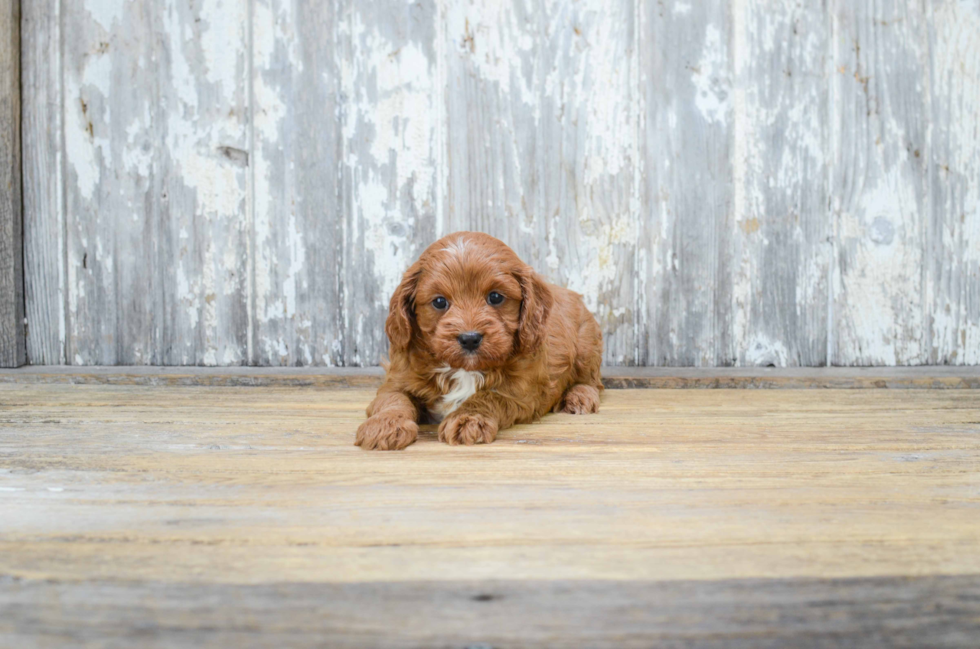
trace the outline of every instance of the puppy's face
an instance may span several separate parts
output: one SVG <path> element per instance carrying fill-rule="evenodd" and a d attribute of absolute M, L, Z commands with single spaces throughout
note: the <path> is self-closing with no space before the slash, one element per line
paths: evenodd
<path fill-rule="evenodd" d="M 522 299 L 521 288 L 511 269 L 501 264 L 488 263 L 483 259 L 467 260 L 465 255 L 442 253 L 420 279 L 415 299 L 415 314 L 420 334 L 433 354 L 439 361 L 452 367 L 470 370 L 481 370 L 501 364 L 513 355 Z"/>
<path fill-rule="evenodd" d="M 516 354 L 533 351 L 551 303 L 550 293 L 537 276 L 503 243 L 484 234 L 463 233 L 447 237 L 430 247 L 406 274 L 392 301 L 387 327 L 393 349 L 401 346 L 420 345 L 429 351 L 439 364 L 461 369 L 481 371 L 500 366 Z"/>

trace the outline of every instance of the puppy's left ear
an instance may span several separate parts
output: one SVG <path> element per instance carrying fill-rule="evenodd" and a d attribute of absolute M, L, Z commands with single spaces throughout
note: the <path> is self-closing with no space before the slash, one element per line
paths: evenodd
<path fill-rule="evenodd" d="M 553 305 L 554 299 L 551 291 L 539 275 L 531 267 L 525 267 L 517 276 L 522 292 L 522 301 L 519 320 L 518 341 L 521 352 L 529 354 L 537 350 L 545 337 L 545 325 Z"/>

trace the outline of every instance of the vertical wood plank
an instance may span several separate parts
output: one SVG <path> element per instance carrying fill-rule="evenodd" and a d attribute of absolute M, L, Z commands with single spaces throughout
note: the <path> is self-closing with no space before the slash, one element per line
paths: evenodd
<path fill-rule="evenodd" d="M 917 365 L 928 361 L 924 241 L 930 218 L 929 68 L 928 33 L 924 3 L 913 0 L 887 0 L 873 3 L 834 2 L 833 7 L 834 33 L 834 103 L 837 108 L 833 130 L 833 202 L 839 258 L 834 283 L 834 314 L 836 338 L 830 363 L 845 365 Z"/>
<path fill-rule="evenodd" d="M 967 2 L 936 2 L 930 25 L 932 130 L 931 173 L 933 200 L 927 252 L 928 287 L 926 308 L 931 341 L 928 363 L 980 365 L 980 128 L 980 1 Z"/>
<path fill-rule="evenodd" d="M 721 1 L 664 3 L 643 0 L 641 16 L 641 80 L 645 105 L 643 237 L 638 260 L 638 274 L 646 280 L 640 293 L 641 327 L 648 335 L 640 341 L 640 364 L 678 366 L 732 365 L 737 358 L 732 335 L 733 262 L 729 236 L 733 229 L 732 106 L 731 18 L 730 3 Z"/>
<path fill-rule="evenodd" d="M 552 280 L 583 294 L 605 332 L 605 359 L 612 364 L 635 363 L 635 256 L 639 208 L 634 191 L 638 149 L 638 99 L 636 86 L 635 7 L 633 0 L 527 3 L 516 1 L 499 3 L 453 2 L 447 13 L 447 95 L 449 196 L 444 231 L 471 229 L 485 231 L 506 241 L 527 261 Z"/>
<path fill-rule="evenodd" d="M 151 66 L 156 63 L 154 31 L 142 13 L 124 11 L 126 6 L 81 2 L 63 3 L 64 93 L 63 97 L 66 198 L 66 270 L 68 307 L 66 357 L 69 364 L 126 364 L 133 348 L 149 355 L 148 363 L 164 362 L 153 351 L 161 341 L 153 336 L 154 323 L 147 316 L 153 312 L 154 297 L 160 294 L 154 246 L 160 243 L 153 216 L 163 198 L 152 184 L 153 168 L 161 154 L 153 130 L 156 84 Z M 124 153 L 135 150 L 143 153 L 134 169 L 122 163 Z M 129 146 L 129 126 L 134 136 L 141 138 L 136 146 Z M 126 323 L 136 340 L 126 340 Z"/>
<path fill-rule="evenodd" d="M 342 300 L 344 211 L 339 171 L 343 153 L 341 75 L 342 48 L 339 38 L 339 9 L 335 1 L 309 3 L 298 0 L 254 0 L 252 21 L 253 67 L 251 82 L 255 116 L 253 145 L 254 273 L 252 362 L 259 365 L 344 365 Z"/>
<path fill-rule="evenodd" d="M 33 0 L 23 5 L 22 53 L 24 210 L 24 253 L 28 359 L 35 365 L 59 365 L 66 363 L 65 352 L 65 228 L 62 121 L 62 54 L 61 0 Z"/>
<path fill-rule="evenodd" d="M 437 55 L 439 14 L 435 0 L 382 0 L 370 3 L 345 1 L 343 30 L 347 48 L 342 73 L 345 106 L 343 117 L 344 140 L 343 177 L 347 225 L 344 238 L 343 302 L 345 333 L 341 348 L 343 365 L 376 365 L 388 351 L 384 325 L 391 296 L 408 266 L 437 237 L 436 213 L 445 191 L 437 170 L 443 126 L 441 103 L 444 99 Z"/>
<path fill-rule="evenodd" d="M 830 269 L 832 225 L 828 209 L 829 191 L 828 69 L 829 15 L 822 3 L 779 2 L 736 0 L 733 5 L 734 102 L 733 119 L 734 226 L 729 233 L 734 274 L 731 306 L 735 363 L 750 366 L 813 366 L 827 363 L 828 307 L 828 273 Z"/>
<path fill-rule="evenodd" d="M 470 230 L 487 232 L 511 246 L 520 257 L 556 282 L 559 260 L 554 256 L 555 268 L 548 268 L 549 218 L 565 222 L 574 219 L 577 214 L 561 213 L 558 204 L 547 215 L 542 195 L 544 178 L 539 177 L 542 155 L 537 149 L 547 145 L 537 128 L 540 114 L 551 123 L 563 116 L 540 110 L 541 86 L 550 67 L 538 58 L 536 47 L 545 41 L 567 39 L 566 33 L 576 28 L 565 19 L 550 31 L 542 4 L 513 1 L 486 3 L 463 0 L 447 3 L 445 35 L 448 198 L 441 226 L 444 233 Z M 576 180 L 562 158 L 560 146 L 555 142 L 550 161 L 575 187 Z M 566 70 L 554 70 L 553 83 L 563 81 Z"/>
<path fill-rule="evenodd" d="M 20 0 L 0 0 L 0 367 L 17 367 L 26 363 L 26 348 L 24 326 L 23 242 L 21 184 L 20 4 Z"/>
<path fill-rule="evenodd" d="M 247 162 L 247 0 L 195 2 L 108 3 L 92 1 L 65 4 L 65 52 L 64 127 L 67 193 L 68 362 L 78 364 L 239 364 L 245 362 L 247 325 L 246 190 Z"/>

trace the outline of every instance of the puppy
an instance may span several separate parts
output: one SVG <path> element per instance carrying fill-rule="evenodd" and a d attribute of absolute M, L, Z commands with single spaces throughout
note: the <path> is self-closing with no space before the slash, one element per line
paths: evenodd
<path fill-rule="evenodd" d="M 407 271 L 391 299 L 386 331 L 390 344 L 390 359 L 383 384 L 367 410 L 368 419 L 358 428 L 355 444 L 365 449 L 400 450 L 416 441 L 419 423 L 439 423 L 439 439 L 451 445 L 493 442 L 499 430 L 536 419 L 551 410 L 579 414 L 598 412 L 601 381 L 602 336 L 598 324 L 577 293 L 546 283 L 504 243 L 484 233 L 458 232 L 433 243 Z"/>

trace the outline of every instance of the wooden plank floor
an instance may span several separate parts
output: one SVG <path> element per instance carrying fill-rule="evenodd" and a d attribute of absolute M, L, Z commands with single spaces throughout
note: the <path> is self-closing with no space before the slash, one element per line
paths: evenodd
<path fill-rule="evenodd" d="M 0 646 L 494 646 L 977 646 L 980 635 L 980 390 L 607 390 L 599 416 L 556 415 L 506 431 L 489 447 L 451 447 L 438 443 L 432 429 L 404 453 L 365 453 L 351 444 L 372 390 L 265 387 L 167 387 L 0 383 Z"/>

